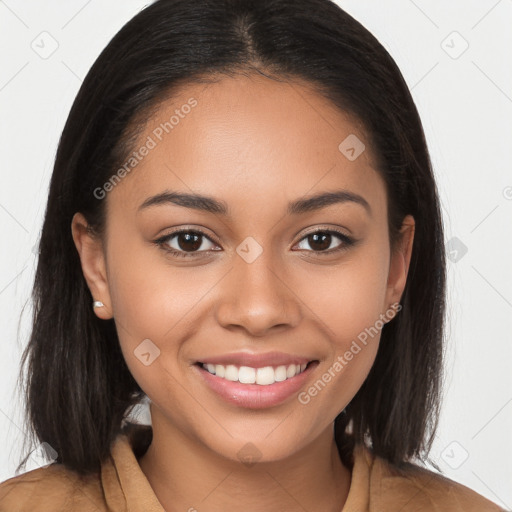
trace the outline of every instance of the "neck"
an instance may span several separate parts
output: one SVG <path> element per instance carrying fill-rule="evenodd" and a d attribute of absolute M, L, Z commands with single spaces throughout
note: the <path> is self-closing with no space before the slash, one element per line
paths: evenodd
<path fill-rule="evenodd" d="M 352 474 L 341 462 L 334 439 L 334 430 L 332 424 L 312 443 L 283 460 L 246 464 L 226 458 L 213 451 L 196 439 L 192 439 L 167 421 L 157 413 L 152 413 L 153 440 L 147 451 L 139 460 L 140 466 L 161 504 L 167 512 L 179 510 L 207 510 L 211 512 L 222 512 L 226 510 L 243 509 L 255 512 L 295 512 L 301 509 L 322 512 L 340 512 L 347 498 Z"/>

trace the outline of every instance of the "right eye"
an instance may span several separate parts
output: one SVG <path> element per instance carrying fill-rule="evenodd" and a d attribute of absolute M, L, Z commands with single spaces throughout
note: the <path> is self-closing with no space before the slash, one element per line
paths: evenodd
<path fill-rule="evenodd" d="M 164 250 L 174 256 L 183 257 L 193 257 L 197 254 L 220 249 L 207 249 L 208 241 L 215 246 L 215 244 L 206 234 L 199 230 L 179 230 L 165 235 L 154 241 L 157 244 Z"/>

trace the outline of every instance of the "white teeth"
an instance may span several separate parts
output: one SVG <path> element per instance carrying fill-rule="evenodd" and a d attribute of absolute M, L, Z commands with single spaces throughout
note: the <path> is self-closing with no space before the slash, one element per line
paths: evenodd
<path fill-rule="evenodd" d="M 286 380 L 287 376 L 287 370 L 286 366 L 278 366 L 274 371 L 274 375 L 275 381 L 280 382 Z"/>
<path fill-rule="evenodd" d="M 234 365 L 225 365 L 207 363 L 202 365 L 208 372 L 222 378 L 232 381 L 238 381 L 245 384 L 251 384 L 268 385 L 286 380 L 304 371 L 308 363 L 300 364 L 293 364 L 286 366 L 284 365 L 276 367 L 269 366 L 261 368 L 253 368 L 246 366 L 238 367 Z"/>
<path fill-rule="evenodd" d="M 287 378 L 290 378 L 294 376 L 297 372 L 297 365 L 289 365 L 287 369 Z"/>
<path fill-rule="evenodd" d="M 260 385 L 268 385 L 272 384 L 276 382 L 275 375 L 275 370 L 271 367 L 263 367 L 256 370 L 252 369 L 249 369 L 256 374 L 256 383 Z"/>
<path fill-rule="evenodd" d="M 233 365 L 227 365 L 225 368 L 225 373 L 224 378 L 231 381 L 238 381 L 239 372 L 237 367 Z"/>
<path fill-rule="evenodd" d="M 244 383 L 250 384 L 256 382 L 256 372 L 254 368 L 246 367 L 247 366 L 243 366 L 239 368 L 238 373 L 238 378 L 239 382 Z"/>

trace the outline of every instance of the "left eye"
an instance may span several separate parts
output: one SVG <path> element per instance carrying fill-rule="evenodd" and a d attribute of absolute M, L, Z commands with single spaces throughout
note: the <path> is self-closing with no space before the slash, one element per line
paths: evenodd
<path fill-rule="evenodd" d="M 348 246 L 352 245 L 353 241 L 351 238 L 336 231 L 320 230 L 309 234 L 304 237 L 299 244 L 299 248 L 300 249 L 304 249 L 304 247 L 300 247 L 300 245 L 306 242 L 313 248 L 313 252 L 325 252 L 330 253 Z M 338 239 L 340 242 L 335 246 L 331 248 L 331 244 L 333 241 L 333 237 Z"/>

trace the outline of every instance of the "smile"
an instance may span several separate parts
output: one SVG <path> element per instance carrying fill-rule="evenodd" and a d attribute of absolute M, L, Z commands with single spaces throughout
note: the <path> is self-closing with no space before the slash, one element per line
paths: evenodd
<path fill-rule="evenodd" d="M 300 364 L 281 365 L 276 367 L 268 366 L 260 368 L 253 368 L 248 366 L 224 365 L 219 364 L 203 363 L 202 366 L 210 373 L 226 380 L 234 382 L 239 382 L 243 384 L 269 385 L 280 382 L 290 379 L 303 372 L 308 367 L 306 363 Z"/>
<path fill-rule="evenodd" d="M 292 396 L 297 394 L 305 385 L 315 369 L 319 365 L 319 361 L 315 360 L 308 363 L 260 367 L 256 368 L 247 366 L 225 365 L 199 362 L 192 366 L 197 369 L 199 376 L 211 391 L 228 403 L 241 407 L 253 409 L 258 409 L 276 406 L 284 402 Z"/>

